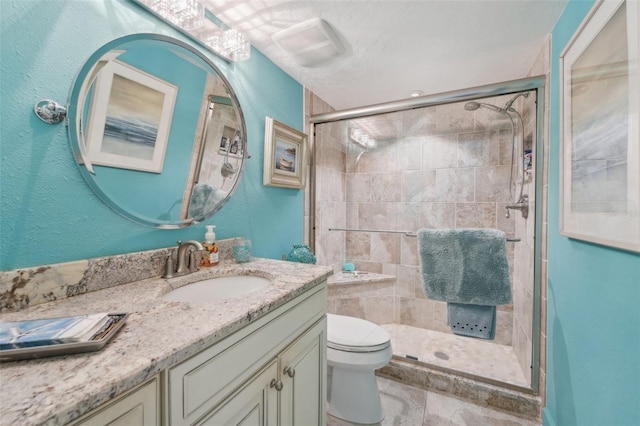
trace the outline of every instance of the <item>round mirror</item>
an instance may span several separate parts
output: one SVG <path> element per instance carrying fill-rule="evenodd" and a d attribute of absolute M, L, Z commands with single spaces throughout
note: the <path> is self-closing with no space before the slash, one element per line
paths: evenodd
<path fill-rule="evenodd" d="M 237 99 L 229 83 L 208 58 L 189 45 L 173 38 L 154 34 L 136 34 L 116 39 L 97 50 L 82 68 L 73 86 L 68 113 L 71 145 L 82 175 L 93 190 L 106 204 L 129 219 L 145 225 L 168 229 L 185 227 L 206 219 L 218 211 L 232 195 L 239 183 L 247 154 L 245 122 Z"/>

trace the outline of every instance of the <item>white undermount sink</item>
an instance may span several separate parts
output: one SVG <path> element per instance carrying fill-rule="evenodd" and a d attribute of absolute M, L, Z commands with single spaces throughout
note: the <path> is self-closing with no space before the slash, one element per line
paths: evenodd
<path fill-rule="evenodd" d="M 182 302 L 199 302 L 216 301 L 238 297 L 264 288 L 270 283 L 269 279 L 261 277 L 249 275 L 237 275 L 233 276 L 226 276 L 207 279 L 183 286 L 172 291 L 163 296 L 164 299 Z"/>

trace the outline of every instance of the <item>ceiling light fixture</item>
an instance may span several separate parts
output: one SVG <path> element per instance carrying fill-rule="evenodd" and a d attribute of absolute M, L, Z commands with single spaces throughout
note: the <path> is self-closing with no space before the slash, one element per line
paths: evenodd
<path fill-rule="evenodd" d="M 362 147 L 366 149 L 376 148 L 376 143 L 375 139 L 371 138 L 367 133 L 358 128 L 350 128 L 350 139 Z"/>
<path fill-rule="evenodd" d="M 222 28 L 206 16 L 204 0 L 130 0 L 140 5 L 148 11 L 165 21 L 218 55 L 228 61 L 234 62 L 248 60 L 251 54 L 251 45 L 242 33 L 232 28 Z"/>
<path fill-rule="evenodd" d="M 250 58 L 250 45 L 243 34 L 235 29 L 230 29 L 224 32 L 222 43 L 222 51 L 233 61 L 242 61 Z"/>

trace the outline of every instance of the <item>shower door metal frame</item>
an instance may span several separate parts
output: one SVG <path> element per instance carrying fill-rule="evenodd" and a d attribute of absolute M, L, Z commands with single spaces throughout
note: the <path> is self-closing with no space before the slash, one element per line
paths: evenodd
<path fill-rule="evenodd" d="M 343 110 L 309 116 L 310 132 L 312 140 L 311 157 L 316 159 L 315 125 L 419 108 L 466 101 L 527 91 L 536 91 L 536 104 L 535 177 L 535 198 L 534 285 L 532 345 L 531 387 L 524 387 L 483 377 L 449 370 L 455 374 L 514 390 L 536 395 L 540 394 L 539 383 L 540 365 L 541 293 L 542 277 L 541 273 L 542 227 L 543 205 L 549 204 L 543 198 L 544 147 L 546 136 L 544 132 L 544 114 L 546 77 L 542 75 L 516 80 L 423 96 Z M 315 162 L 311 163 L 309 188 L 309 246 L 315 252 L 315 202 L 316 172 Z M 436 370 L 441 368 L 429 365 Z"/>

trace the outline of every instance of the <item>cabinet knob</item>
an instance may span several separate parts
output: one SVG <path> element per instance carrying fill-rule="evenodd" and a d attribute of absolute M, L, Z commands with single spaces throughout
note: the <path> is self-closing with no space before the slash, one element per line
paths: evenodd
<path fill-rule="evenodd" d="M 283 389 L 283 385 L 282 381 L 274 379 L 272 379 L 270 383 L 270 387 L 273 388 L 274 388 L 278 391 L 280 391 Z"/>
<path fill-rule="evenodd" d="M 295 369 L 292 367 L 286 367 L 283 371 L 283 373 L 287 375 L 291 378 L 293 378 L 295 375 Z"/>

